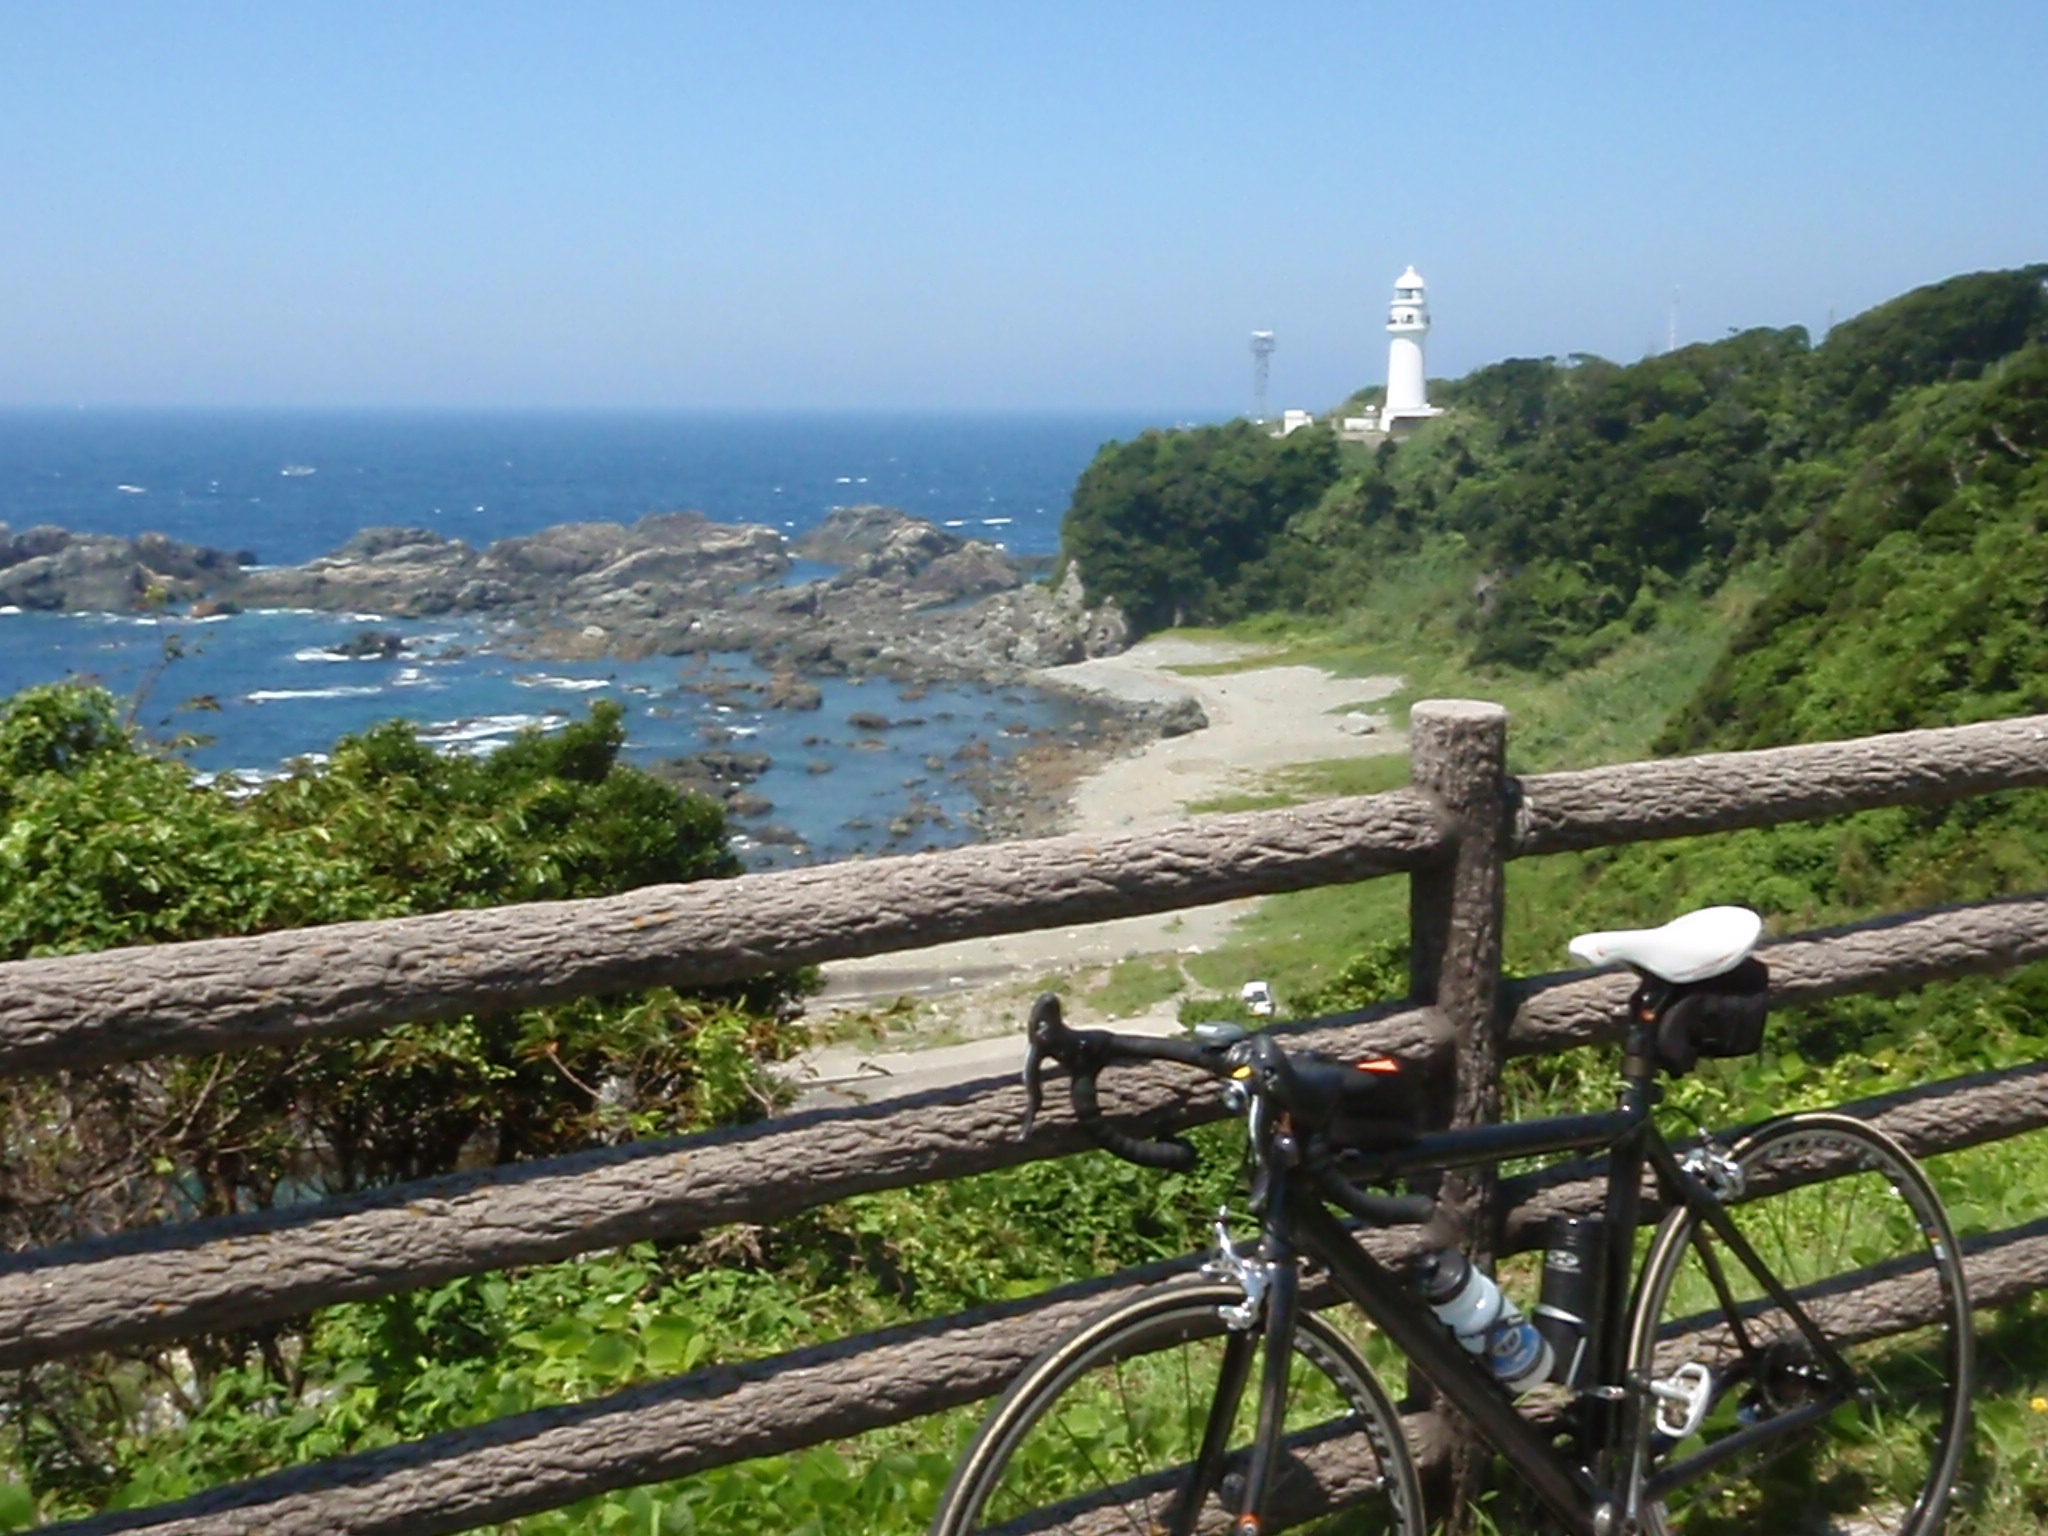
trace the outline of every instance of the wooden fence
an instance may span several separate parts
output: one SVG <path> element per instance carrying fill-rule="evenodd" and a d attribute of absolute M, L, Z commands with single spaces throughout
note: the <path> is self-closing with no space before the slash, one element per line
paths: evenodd
<path fill-rule="evenodd" d="M 1577 972 L 1509 982 L 1500 973 L 1504 863 L 1512 858 L 1730 830 L 2048 784 L 2048 716 L 1815 745 L 1510 778 L 1505 769 L 1506 713 L 1493 705 L 1440 700 L 1412 710 L 1410 788 L 1286 810 L 1203 817 L 1148 836 L 1058 838 L 644 890 L 621 897 L 471 911 L 0 965 L 0 1073 L 24 1074 L 371 1032 L 394 1024 L 662 985 L 689 988 L 788 967 L 1402 873 L 1411 878 L 1411 1000 L 1286 1027 L 1306 1044 L 1397 1055 L 1449 1082 L 1457 1123 L 1496 1117 L 1502 1060 L 1613 1038 L 1627 978 Z M 0 1258 L 0 1368 L 266 1323 L 469 1275 L 740 1222 L 771 1223 L 829 1201 L 1071 1154 L 1088 1144 L 1058 1095 L 1024 1141 L 1020 1084 L 1004 1076 L 860 1109 L 789 1115 L 750 1126 L 433 1179 L 305 1207 L 145 1230 Z M 502 1521 L 613 1490 L 850 1436 L 991 1396 L 1035 1353 L 1102 1304 L 1177 1268 L 1163 1264 L 984 1308 L 671 1379 L 253 1480 L 179 1502 L 52 1527 L 75 1536 L 115 1531 L 420 1536 Z M 1918 985 L 2048 959 L 2048 897 L 2034 894 L 1786 937 L 1766 949 L 1779 1004 Z M 1927 1156 L 2048 1127 L 2048 1063 L 1942 1082 L 1849 1106 Z M 1479 1174 L 1449 1188 L 1486 1248 L 1534 1247 L 1550 1214 L 1591 1209 L 1601 1190 L 1584 1165 L 1492 1182 Z M 2048 1285 L 2048 1220 L 1966 1243 L 1975 1297 L 1992 1306 Z M 1223 1114 L 1209 1081 L 1164 1065 L 1120 1073 L 1119 1111 L 1154 1133 Z M 1388 1232 L 1372 1240 L 1391 1256 L 1412 1239 Z"/>

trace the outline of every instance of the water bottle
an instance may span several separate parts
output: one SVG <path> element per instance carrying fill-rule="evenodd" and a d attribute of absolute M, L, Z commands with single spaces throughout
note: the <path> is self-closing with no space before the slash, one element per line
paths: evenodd
<path fill-rule="evenodd" d="M 1555 1361 L 1554 1380 L 1566 1386 L 1582 1386 L 1594 1320 L 1600 1316 L 1606 1252 L 1606 1223 L 1596 1218 L 1557 1216 L 1550 1221 L 1539 1301 L 1534 1314 L 1534 1324 L 1550 1343 Z"/>
<path fill-rule="evenodd" d="M 1442 1250 L 1425 1257 L 1421 1269 L 1423 1297 L 1440 1320 L 1453 1331 L 1462 1347 L 1474 1354 L 1483 1354 L 1493 1375 L 1516 1394 L 1526 1392 L 1551 1376 L 1554 1358 L 1551 1345 L 1490 1277 L 1474 1266 L 1457 1250 Z"/>

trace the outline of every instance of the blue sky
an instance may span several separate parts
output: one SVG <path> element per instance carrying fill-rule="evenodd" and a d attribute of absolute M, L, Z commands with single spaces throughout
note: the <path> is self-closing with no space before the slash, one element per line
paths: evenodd
<path fill-rule="evenodd" d="M 1965 270 L 2048 259 L 2048 136 L 2039 123 L 2048 5 L 2022 4 L 1409 5 L 1143 3 L 627 3 L 11 0 L 0 6 L 0 404 L 1238 410 L 1246 404 L 1249 330 L 1275 329 L 1274 402 L 1320 407 L 1383 375 L 1387 289 L 1410 260 L 1432 285 L 1431 373 L 1450 376 L 1502 356 L 1589 351 L 1631 359 L 1662 342 L 1676 285 L 1681 340 L 1755 324 L 1823 325 L 1913 285 Z"/>

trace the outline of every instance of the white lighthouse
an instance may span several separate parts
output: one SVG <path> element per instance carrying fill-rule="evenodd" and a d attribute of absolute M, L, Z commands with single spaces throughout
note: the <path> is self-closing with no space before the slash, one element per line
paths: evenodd
<path fill-rule="evenodd" d="M 1387 327 L 1390 339 L 1386 397 L 1380 420 L 1380 430 L 1393 434 L 1408 430 L 1417 421 L 1440 413 L 1427 404 L 1424 341 L 1430 324 L 1423 280 L 1411 264 L 1396 281 Z"/>

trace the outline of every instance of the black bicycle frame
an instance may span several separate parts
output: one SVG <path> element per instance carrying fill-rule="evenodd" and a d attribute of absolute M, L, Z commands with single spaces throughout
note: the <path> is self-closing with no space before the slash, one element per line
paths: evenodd
<path fill-rule="evenodd" d="M 1715 1198 L 1678 1161 L 1649 1116 L 1659 1094 L 1649 1072 L 1631 1061 L 1619 1108 L 1609 1113 L 1567 1116 L 1433 1133 L 1372 1163 L 1376 1176 L 1467 1166 L 1516 1157 L 1605 1149 L 1608 1155 L 1605 1299 L 1594 1342 L 1592 1382 L 1621 1386 L 1635 1305 L 1633 1265 L 1643 1172 L 1653 1170 L 1666 1199 L 1684 1205 L 1712 1230 L 1813 1344 L 1840 1383 L 1854 1375 L 1845 1361 L 1764 1264 Z M 1365 1250 L 1305 1183 L 1281 1176 L 1269 1188 L 1265 1258 L 1279 1262 L 1272 1273 L 1293 1277 L 1289 1233 L 1307 1255 L 1325 1266 L 1333 1282 L 1508 1461 L 1550 1509 L 1579 1536 L 1595 1536 L 1597 1518 L 1618 1508 L 1618 1494 L 1558 1454 L 1550 1431 L 1525 1420 L 1487 1368 L 1455 1340 L 1408 1284 Z M 1743 1450 L 1824 1416 L 1849 1394 L 1845 1386 L 1838 1394 L 1738 1433 L 1658 1475 L 1643 1492 L 1656 1498 Z M 1585 1396 L 1582 1449 L 1631 1446 L 1635 1457 L 1646 1442 L 1644 1415 L 1649 1404 L 1637 1393 L 1620 1402 Z M 1259 1428 L 1247 1492 L 1262 1488 L 1277 1436 L 1282 1380 L 1262 1383 Z M 1285 1355 L 1295 1307 L 1293 1287 L 1276 1283 L 1268 1301 L 1269 1375 L 1272 1354 Z"/>

